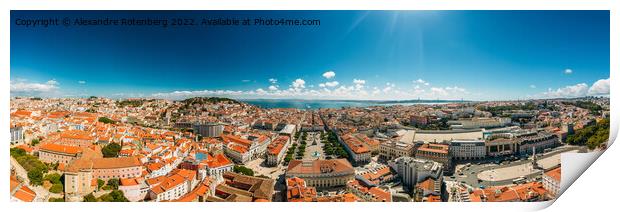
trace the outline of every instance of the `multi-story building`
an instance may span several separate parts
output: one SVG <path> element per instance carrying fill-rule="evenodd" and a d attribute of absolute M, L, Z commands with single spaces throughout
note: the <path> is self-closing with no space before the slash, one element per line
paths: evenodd
<path fill-rule="evenodd" d="M 390 192 L 380 188 L 375 185 L 370 185 L 366 183 L 362 180 L 355 179 L 347 183 L 347 190 L 362 200 L 368 202 L 392 202 L 392 196 Z"/>
<path fill-rule="evenodd" d="M 139 177 L 142 175 L 143 169 L 142 163 L 140 161 L 137 157 L 124 157 L 120 158 L 101 158 L 93 159 L 92 162 L 91 169 L 93 173 L 93 177 L 96 179 L 101 179 L 106 181 L 110 179 L 131 178 Z"/>
<path fill-rule="evenodd" d="M 525 202 L 542 201 L 546 200 L 545 194 L 547 191 L 543 187 L 542 183 L 538 182 L 531 182 L 525 184 L 506 186 L 489 187 L 482 189 L 477 189 L 470 193 L 470 198 L 469 198 L 471 202 Z"/>
<path fill-rule="evenodd" d="M 95 142 L 95 138 L 88 132 L 80 130 L 68 130 L 60 132 L 60 135 L 59 140 L 56 142 L 63 145 L 77 146 L 80 147 L 90 147 Z"/>
<path fill-rule="evenodd" d="M 287 186 L 286 194 L 287 192 L 286 198 L 287 202 L 309 202 L 316 201 L 317 197 L 317 193 L 316 188 L 307 186 L 305 181 L 300 178 L 294 177 L 286 179 L 286 188 Z"/>
<path fill-rule="evenodd" d="M 360 177 L 364 178 L 364 180 L 374 184 L 377 185 L 389 182 L 392 182 L 396 176 L 395 177 L 396 174 L 392 172 L 391 168 L 388 166 L 383 164 L 379 164 L 379 165 L 369 169 L 359 172 L 356 173 L 356 176 L 360 176 Z"/>
<path fill-rule="evenodd" d="M 23 127 L 14 125 L 11 125 L 10 130 L 11 137 L 10 140 L 10 144 L 13 145 L 22 144 L 25 142 L 25 138 L 24 131 Z"/>
<path fill-rule="evenodd" d="M 344 159 L 333 159 L 329 160 L 316 160 L 310 161 L 294 160 L 289 163 L 286 173 L 286 178 L 298 177 L 304 180 L 308 186 L 315 187 L 318 189 L 330 188 L 334 187 L 345 186 L 347 182 L 354 179 L 355 171 L 350 163 Z"/>
<path fill-rule="evenodd" d="M 166 175 L 174 169 L 173 165 L 172 164 L 161 161 L 157 162 L 151 163 L 145 166 L 148 173 L 145 177 L 148 178 L 153 178 Z"/>
<path fill-rule="evenodd" d="M 519 154 L 533 154 L 535 150 L 538 153 L 542 153 L 546 149 L 555 147 L 559 144 L 559 140 L 557 135 L 549 133 L 541 132 L 543 133 L 537 133 L 532 135 L 524 136 L 517 138 L 520 140 L 519 147 Z"/>
<path fill-rule="evenodd" d="M 430 121 L 428 116 L 413 115 L 411 116 L 410 117 L 410 125 L 415 126 L 424 126 L 428 124 L 429 124 Z"/>
<path fill-rule="evenodd" d="M 221 181 L 224 173 L 233 171 L 234 165 L 224 154 L 217 154 L 215 155 L 216 156 L 210 157 L 205 161 L 204 159 L 202 163 L 205 164 L 206 173 L 218 182 Z"/>
<path fill-rule="evenodd" d="M 144 200 L 148 193 L 150 189 L 144 178 L 138 177 L 140 178 L 126 178 L 120 179 L 120 184 L 118 189 L 123 192 L 124 196 L 130 201 L 132 202 L 136 202 Z"/>
<path fill-rule="evenodd" d="M 380 144 L 379 156 L 383 159 L 388 160 L 390 160 L 401 157 L 412 156 L 414 152 L 414 145 L 409 143 L 407 143 L 400 141 L 394 140 L 390 140 Z"/>
<path fill-rule="evenodd" d="M 493 157 L 501 156 L 512 155 L 516 154 L 518 152 L 518 148 L 519 140 L 511 137 L 500 137 L 492 136 L 485 142 L 486 150 L 488 156 Z"/>
<path fill-rule="evenodd" d="M 443 144 L 423 144 L 415 151 L 415 157 L 417 158 L 430 160 L 441 163 L 443 166 L 444 170 L 449 170 L 452 165 L 452 160 L 449 153 L 449 145 Z"/>
<path fill-rule="evenodd" d="M 215 195 L 207 198 L 207 201 L 212 201 L 217 202 L 221 201 L 232 202 L 268 202 L 272 201 L 274 192 L 275 180 L 257 177 L 248 176 L 231 172 L 225 172 L 223 176 L 224 182 L 215 186 Z"/>
<path fill-rule="evenodd" d="M 543 188 L 547 190 L 549 192 L 547 193 L 549 198 L 554 198 L 558 196 L 560 191 L 561 173 L 561 167 L 556 168 L 548 171 L 543 174 L 542 180 L 543 184 Z"/>
<path fill-rule="evenodd" d="M 220 123 L 195 123 L 193 126 L 194 132 L 204 137 L 219 137 L 222 133 L 224 130 L 224 124 Z"/>
<path fill-rule="evenodd" d="M 403 137 L 405 142 L 413 143 L 417 142 L 430 143 L 442 143 L 453 140 L 462 140 L 483 139 L 483 134 L 482 129 L 457 129 L 453 130 L 408 130 L 406 134 Z"/>
<path fill-rule="evenodd" d="M 163 178 L 152 185 L 149 185 L 150 189 L 149 194 L 148 193 L 150 199 L 159 202 L 159 201 L 174 200 L 178 199 L 193 190 L 194 187 L 198 184 L 198 180 L 196 178 L 196 171 L 192 170 L 180 169 L 176 169 L 168 175 Z"/>
<path fill-rule="evenodd" d="M 81 157 L 82 158 L 72 161 L 65 169 L 65 192 L 71 201 L 79 201 L 79 196 L 82 196 L 92 192 L 97 186 L 97 178 L 106 181 L 110 179 L 133 178 L 140 177 L 142 174 L 142 165 L 138 158 L 134 157 L 112 158 L 103 158 Z"/>
<path fill-rule="evenodd" d="M 453 159 L 458 160 L 464 160 L 483 159 L 486 155 L 486 149 L 484 140 L 454 140 L 450 142 L 450 154 Z"/>
<path fill-rule="evenodd" d="M 71 201 L 81 201 L 81 197 L 88 194 L 93 192 L 97 188 L 96 179 L 92 175 L 92 171 L 88 169 L 68 169 L 65 171 L 64 180 L 65 178 L 64 184 L 65 188 L 64 189 L 66 200 Z"/>
<path fill-rule="evenodd" d="M 381 144 L 379 141 L 369 137 L 367 135 L 360 133 L 352 135 L 357 139 L 372 153 L 378 153 L 380 148 L 380 144 Z"/>
<path fill-rule="evenodd" d="M 259 157 L 263 157 L 266 150 L 271 140 L 268 136 L 262 135 L 251 135 L 246 137 L 248 138 L 243 138 L 239 136 L 231 135 L 221 135 L 223 141 L 225 145 L 224 151 L 230 158 L 239 163 L 245 163 L 251 160 L 258 159 Z"/>
<path fill-rule="evenodd" d="M 343 145 L 348 153 L 353 164 L 364 164 L 370 162 L 371 156 L 371 152 L 360 140 L 349 134 L 340 137 L 339 140 Z"/>
<path fill-rule="evenodd" d="M 401 179 L 405 187 L 411 190 L 416 187 L 417 184 L 429 178 L 436 180 L 441 182 L 443 178 L 443 168 L 442 164 L 434 161 L 410 157 L 401 157 L 390 162 L 390 166 L 395 170 Z"/>
<path fill-rule="evenodd" d="M 274 141 L 269 144 L 267 148 L 266 161 L 266 165 L 269 166 L 277 166 L 282 159 L 286 153 L 286 150 L 288 147 L 289 142 L 290 138 L 289 136 L 282 136 L 282 135 L 277 137 Z"/>
<path fill-rule="evenodd" d="M 441 197 L 441 186 L 442 181 L 441 179 L 437 180 L 432 178 L 427 178 L 427 179 L 423 181 L 418 183 L 415 187 L 418 194 L 418 196 L 425 197 Z"/>
<path fill-rule="evenodd" d="M 293 137 L 297 131 L 297 126 L 293 124 L 286 124 L 279 132 L 280 135 L 286 136 Z"/>
<path fill-rule="evenodd" d="M 494 128 L 503 127 L 510 123 L 511 122 L 511 118 L 486 118 L 476 117 L 478 118 L 465 119 L 461 119 L 452 121 L 448 121 L 448 124 L 454 129 L 467 129 L 488 128 Z"/>
<path fill-rule="evenodd" d="M 82 153 L 82 149 L 78 147 L 74 146 L 70 146 L 51 143 L 42 144 L 39 148 L 38 155 L 40 160 L 47 163 L 60 163 L 67 164 L 72 161 L 81 157 Z"/>

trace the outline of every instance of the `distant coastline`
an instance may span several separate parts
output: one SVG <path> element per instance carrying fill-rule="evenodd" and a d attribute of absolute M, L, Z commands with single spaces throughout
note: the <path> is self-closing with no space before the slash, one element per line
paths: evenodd
<path fill-rule="evenodd" d="M 472 101 L 450 100 L 318 100 L 296 99 L 236 99 L 239 101 L 265 108 L 285 108 L 308 109 L 331 108 L 354 107 L 384 106 L 399 105 L 429 105 L 438 104 L 461 103 L 473 102 Z"/>

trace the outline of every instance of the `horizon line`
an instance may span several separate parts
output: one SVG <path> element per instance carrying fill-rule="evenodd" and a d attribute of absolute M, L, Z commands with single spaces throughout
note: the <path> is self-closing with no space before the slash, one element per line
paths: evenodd
<path fill-rule="evenodd" d="M 29 96 L 12 96 L 11 99 L 20 98 L 24 98 L 57 99 L 85 99 L 93 97 L 100 98 L 104 98 L 116 100 L 129 99 L 163 100 L 180 101 L 195 98 L 224 98 L 241 101 L 254 100 L 292 100 L 315 101 L 346 101 L 369 102 L 405 102 L 412 101 L 439 102 L 437 101 L 446 102 L 491 102 L 514 101 L 522 101 L 545 100 L 577 99 L 586 98 L 610 98 L 610 95 L 597 95 L 577 97 L 568 97 L 546 98 L 521 98 L 505 100 L 477 100 L 459 99 L 461 100 L 453 99 L 434 99 L 436 100 L 428 99 L 388 99 L 384 100 L 360 99 L 319 99 L 297 98 L 236 98 L 221 96 L 196 96 L 184 98 L 169 98 L 147 97 L 123 97 L 115 98 L 107 96 L 103 96 L 89 95 L 91 96 L 71 97 L 51 97 Z"/>

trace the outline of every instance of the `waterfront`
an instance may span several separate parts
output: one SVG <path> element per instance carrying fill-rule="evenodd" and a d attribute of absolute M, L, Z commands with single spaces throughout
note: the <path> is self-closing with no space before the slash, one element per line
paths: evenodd
<path fill-rule="evenodd" d="M 284 108 L 307 109 L 333 108 L 354 107 L 384 106 L 401 105 L 407 106 L 408 105 L 426 105 L 445 104 L 461 102 L 463 101 L 434 100 L 419 100 L 397 101 L 370 101 L 358 100 L 360 101 L 352 100 L 319 100 L 297 99 L 242 99 L 241 101 L 258 106 L 262 108 Z"/>

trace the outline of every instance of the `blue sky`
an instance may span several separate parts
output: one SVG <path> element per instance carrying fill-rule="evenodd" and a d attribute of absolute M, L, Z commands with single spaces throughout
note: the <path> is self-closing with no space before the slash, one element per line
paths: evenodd
<path fill-rule="evenodd" d="M 184 98 L 192 96 L 226 96 L 236 98 L 368 99 L 450 99 L 493 100 L 568 97 L 609 94 L 609 11 L 199 11 L 132 12 L 124 11 L 11 11 L 11 96 L 71 97 L 97 95 L 115 98 L 136 97 Z M 191 17 L 199 21 L 203 18 L 255 18 L 320 19 L 320 26 L 281 26 L 187 27 L 183 28 L 106 26 L 29 28 L 16 25 L 16 20 L 48 17 L 127 18 Z"/>

